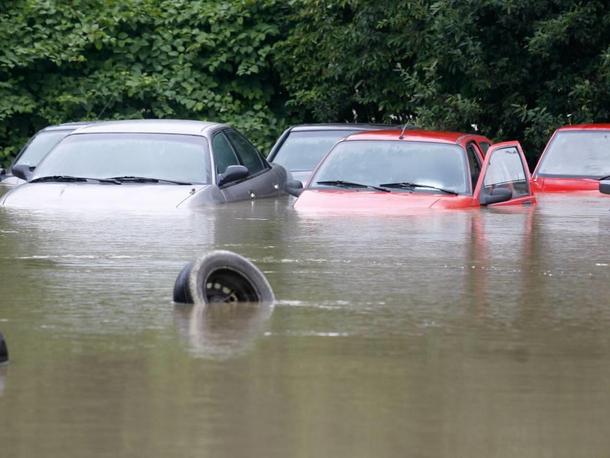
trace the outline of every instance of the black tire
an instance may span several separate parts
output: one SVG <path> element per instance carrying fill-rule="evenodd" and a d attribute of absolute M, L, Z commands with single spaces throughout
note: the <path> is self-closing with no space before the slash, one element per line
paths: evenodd
<path fill-rule="evenodd" d="M 0 333 L 0 364 L 7 362 L 9 358 L 8 354 L 8 350 L 5 339 L 1 332 Z"/>
<path fill-rule="evenodd" d="M 193 304 L 193 300 L 188 287 L 188 280 L 191 270 L 193 266 L 193 261 L 184 266 L 178 275 L 175 282 L 173 293 L 173 301 L 177 303 Z"/>
<path fill-rule="evenodd" d="M 218 250 L 210 253 L 185 266 L 177 277 L 174 289 L 174 301 L 179 302 L 200 304 L 246 302 L 274 302 L 275 298 L 272 289 L 263 273 L 249 260 L 235 253 L 228 251 Z"/>

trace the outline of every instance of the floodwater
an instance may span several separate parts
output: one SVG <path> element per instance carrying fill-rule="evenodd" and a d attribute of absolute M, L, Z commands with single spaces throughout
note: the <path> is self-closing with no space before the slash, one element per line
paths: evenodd
<path fill-rule="evenodd" d="M 0 368 L 0 457 L 125 457 L 594 457 L 609 456 L 610 437 L 610 198 L 550 198 L 530 209 L 458 211 L 406 217 L 306 215 L 290 209 L 289 198 L 227 205 L 195 212 L 161 214 L 22 212 L 0 209 L 0 329 L 7 338 L 12 362 Z M 252 259 L 267 275 L 279 301 L 272 307 L 249 306 L 223 313 L 172 304 L 173 280 L 185 263 L 212 249 L 229 249 Z"/>

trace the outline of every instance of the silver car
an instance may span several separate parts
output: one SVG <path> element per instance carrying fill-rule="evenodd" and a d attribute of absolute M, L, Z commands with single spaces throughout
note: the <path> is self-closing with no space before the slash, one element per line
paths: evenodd
<path fill-rule="evenodd" d="M 26 183 L 13 189 L 1 198 L 0 205 L 13 208 L 122 209 L 154 210 L 176 208 L 193 208 L 204 205 L 276 196 L 284 192 L 286 187 L 286 172 L 283 167 L 269 164 L 251 143 L 239 132 L 227 125 L 218 123 L 180 120 L 132 120 L 101 122 L 78 128 L 62 140 L 42 161 L 30 176 L 26 170 L 14 170 Z"/>
<path fill-rule="evenodd" d="M 29 140 L 20 151 L 10 166 L 7 170 L 0 169 L 0 184 L 7 186 L 14 186 L 26 182 L 13 174 L 13 169 L 17 167 L 29 172 L 33 170 L 50 150 L 66 136 L 78 128 L 90 124 L 87 122 L 73 122 L 50 126 L 39 131 L 33 136 Z"/>

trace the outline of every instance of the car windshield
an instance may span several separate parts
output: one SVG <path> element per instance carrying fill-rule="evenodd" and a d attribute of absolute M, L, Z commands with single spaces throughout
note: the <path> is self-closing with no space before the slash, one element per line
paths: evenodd
<path fill-rule="evenodd" d="M 610 131 L 572 131 L 558 132 L 544 154 L 542 161 L 536 174 L 547 176 L 586 177 L 598 178 L 610 175 Z"/>
<path fill-rule="evenodd" d="M 423 142 L 357 140 L 339 143 L 321 165 L 311 182 L 313 187 L 343 186 L 341 182 L 371 186 L 387 186 L 397 191 L 436 192 L 440 189 L 466 195 L 470 190 L 468 168 L 464 151 L 457 145 Z M 392 184 L 403 184 L 406 186 L 388 186 Z"/>
<path fill-rule="evenodd" d="M 22 164 L 30 166 L 37 166 L 44 156 L 73 130 L 59 130 L 57 131 L 43 131 L 34 136 L 26 146 L 14 165 Z"/>
<path fill-rule="evenodd" d="M 354 130 L 333 130 L 331 131 L 313 131 L 291 132 L 281 146 L 273 160 L 273 162 L 281 165 L 290 171 L 308 171 L 313 170 L 325 153 L 327 153 L 338 140 L 356 131 Z"/>
<path fill-rule="evenodd" d="M 96 178 L 123 177 L 139 177 L 195 183 L 210 183 L 209 167 L 205 152 L 204 139 L 198 136 L 167 134 L 99 133 L 69 135 L 44 159 L 36 170 L 33 179 L 48 176 L 66 176 Z"/>

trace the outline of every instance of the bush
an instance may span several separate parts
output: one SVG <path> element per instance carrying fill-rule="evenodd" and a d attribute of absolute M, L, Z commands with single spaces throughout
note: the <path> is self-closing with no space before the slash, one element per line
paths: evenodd
<path fill-rule="evenodd" d="M 316 121 L 411 122 L 432 129 L 469 130 L 476 124 L 483 133 L 495 139 L 520 139 L 533 163 L 553 129 L 568 122 L 601 121 L 610 118 L 610 12 L 604 1 L 540 0 L 287 0 L 78 0 L 19 0 L 0 14 L 0 113 L 0 160 L 7 161 L 33 132 L 49 124 L 79 120 L 129 118 L 187 118 L 228 122 L 247 133 L 264 152 L 287 123 Z"/>
<path fill-rule="evenodd" d="M 51 124 L 80 120 L 132 118 L 185 118 L 228 122 L 243 130 L 263 149 L 268 148 L 281 128 L 284 108 L 276 89 L 276 77 L 271 65 L 272 46 L 279 40 L 283 2 L 274 0 L 256 1 L 129 0 L 75 1 L 30 0 L 17 2 L 0 15 L 0 100 L 0 157 L 7 161 L 34 131 Z"/>
<path fill-rule="evenodd" d="M 341 120 L 414 122 L 423 127 L 436 129 L 469 130 L 475 123 L 483 133 L 493 138 L 522 140 L 531 159 L 536 159 L 553 129 L 570 121 L 577 122 L 609 120 L 610 112 L 610 11 L 604 1 L 574 2 L 570 0 L 448 0 L 439 1 L 293 0 L 295 28 L 281 45 L 279 64 L 282 82 L 289 91 L 289 107 L 307 119 L 319 121 Z"/>

